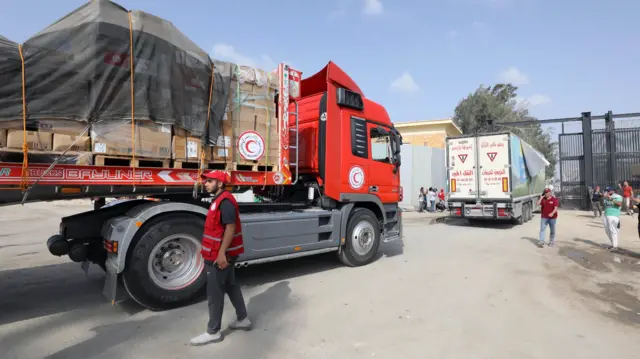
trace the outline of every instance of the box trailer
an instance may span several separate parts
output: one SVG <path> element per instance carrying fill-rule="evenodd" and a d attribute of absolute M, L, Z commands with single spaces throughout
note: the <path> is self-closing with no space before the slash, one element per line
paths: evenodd
<path fill-rule="evenodd" d="M 447 177 L 449 187 L 448 204 L 450 215 L 457 218 L 493 220 L 514 220 L 520 224 L 530 220 L 537 206 L 537 201 L 545 187 L 545 168 L 549 163 L 543 155 L 517 136 L 506 132 L 450 137 L 446 139 Z"/>

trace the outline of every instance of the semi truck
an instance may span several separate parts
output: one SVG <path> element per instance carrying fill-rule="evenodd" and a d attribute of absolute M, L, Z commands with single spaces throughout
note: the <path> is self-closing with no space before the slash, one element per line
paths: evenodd
<path fill-rule="evenodd" d="M 250 188 L 265 200 L 261 203 L 240 203 L 245 253 L 240 256 L 236 266 L 241 267 L 334 251 L 341 262 L 348 266 L 362 266 L 374 260 L 381 243 L 402 238 L 402 213 L 398 205 L 403 195 L 400 179 L 400 150 L 402 139 L 383 106 L 365 97 L 358 85 L 336 64 L 329 62 L 327 66 L 313 76 L 303 79 L 301 73 L 284 64 L 279 65 L 277 71 L 279 89 L 274 99 L 281 146 L 277 166 L 260 172 L 229 169 L 231 191 L 240 192 Z M 201 294 L 205 287 L 204 263 L 200 251 L 204 223 L 211 201 L 198 184 L 201 170 L 195 169 L 56 164 L 0 163 L 0 205 L 81 198 L 97 198 L 94 210 L 62 218 L 59 229 L 46 242 L 51 255 L 67 256 L 87 269 L 90 262 L 99 265 L 106 273 L 103 293 L 113 304 L 129 297 L 148 309 L 162 310 L 186 304 Z M 141 197 L 104 206 L 104 197 Z"/>
<path fill-rule="evenodd" d="M 550 165 L 543 155 L 513 133 L 505 132 L 450 137 L 446 138 L 446 159 L 448 187 L 448 206 L 451 217 L 468 219 L 470 221 L 482 220 L 511 221 L 521 224 L 530 220 L 537 209 L 537 201 L 545 187 L 545 167 Z"/>

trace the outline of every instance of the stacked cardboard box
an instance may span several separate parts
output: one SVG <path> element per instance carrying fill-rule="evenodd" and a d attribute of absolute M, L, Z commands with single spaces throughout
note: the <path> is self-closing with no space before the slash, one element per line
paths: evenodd
<path fill-rule="evenodd" d="M 41 155 L 45 152 L 53 151 L 59 153 L 66 150 L 68 154 L 67 158 L 74 157 L 73 163 L 82 164 L 92 164 L 90 140 L 88 133 L 87 124 L 78 121 L 57 119 L 40 119 L 35 121 L 29 121 L 27 124 L 27 130 L 26 137 L 28 149 L 36 152 Z M 24 139 L 23 120 L 0 121 L 0 148 L 7 148 L 11 150 L 18 150 L 22 149 Z M 51 156 L 53 161 L 55 156 Z"/>
<path fill-rule="evenodd" d="M 261 70 L 243 66 L 239 66 L 239 70 L 234 77 L 231 83 L 229 116 L 231 120 L 232 143 L 235 147 L 234 161 L 241 164 L 253 164 L 273 166 L 277 165 L 278 159 L 278 150 L 280 146 L 278 132 L 278 126 L 275 114 L 274 96 L 278 85 L 277 78 L 274 74 L 265 72 Z M 265 146 L 251 148 L 254 154 L 259 151 L 262 155 L 257 161 L 246 156 L 247 151 L 241 150 L 242 144 L 238 142 L 247 131 L 258 132 Z"/>
<path fill-rule="evenodd" d="M 203 148 L 200 138 L 192 136 L 188 131 L 174 126 L 172 140 L 172 159 L 184 162 L 199 162 L 202 154 Z M 212 161 L 212 152 L 210 147 L 205 147 L 204 149 L 205 161 Z"/>
<path fill-rule="evenodd" d="M 93 153 L 97 154 L 119 156 L 133 156 L 133 138 L 131 121 L 126 120 L 124 121 L 111 121 L 92 124 L 91 129 L 91 139 L 93 146 Z M 171 126 L 158 124 L 148 120 L 136 120 L 134 125 L 135 129 L 135 155 L 140 157 L 170 159 L 172 147 Z"/>

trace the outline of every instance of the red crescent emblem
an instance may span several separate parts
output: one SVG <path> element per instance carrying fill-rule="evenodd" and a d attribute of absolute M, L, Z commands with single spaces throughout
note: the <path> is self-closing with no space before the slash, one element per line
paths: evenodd
<path fill-rule="evenodd" d="M 248 140 L 245 144 L 245 150 L 250 153 L 253 153 L 249 147 L 252 143 L 256 143 L 256 141 L 254 140 Z"/>

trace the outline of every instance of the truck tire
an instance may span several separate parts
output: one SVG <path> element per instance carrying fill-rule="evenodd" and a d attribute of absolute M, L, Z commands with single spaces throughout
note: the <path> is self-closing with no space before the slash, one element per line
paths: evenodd
<path fill-rule="evenodd" d="M 524 208 L 523 206 L 523 211 L 520 216 L 515 219 L 515 224 L 520 225 L 524 224 L 524 220 L 525 216 L 524 212 Z"/>
<path fill-rule="evenodd" d="M 164 310 L 188 304 L 203 294 L 206 286 L 206 274 L 204 270 L 204 262 L 200 252 L 201 241 L 204 225 L 204 219 L 193 215 L 175 215 L 161 218 L 142 229 L 143 233 L 135 239 L 127 256 L 127 260 L 125 269 L 121 276 L 123 284 L 129 295 L 139 304 L 151 310 Z"/>
<path fill-rule="evenodd" d="M 530 205 L 529 203 L 525 203 L 524 205 L 523 203 L 523 213 L 524 221 L 525 223 L 529 221 L 530 219 Z"/>
<path fill-rule="evenodd" d="M 532 220 L 533 218 L 533 203 L 529 202 L 528 205 L 528 221 Z"/>
<path fill-rule="evenodd" d="M 355 208 L 350 214 L 348 219 L 346 240 L 339 253 L 339 258 L 342 263 L 351 267 L 361 266 L 369 263 L 374 260 L 379 248 L 381 235 L 378 220 L 374 213 L 368 209 L 364 208 Z"/>

